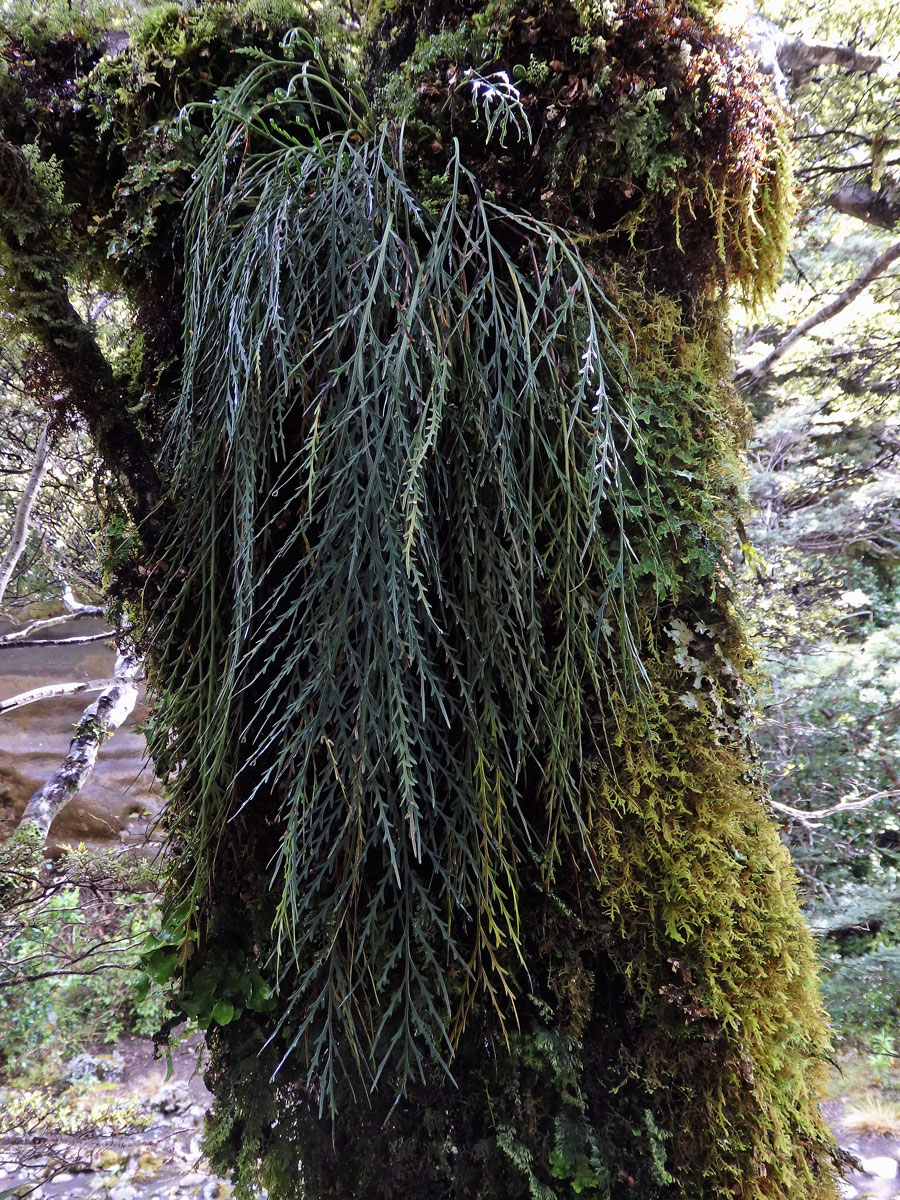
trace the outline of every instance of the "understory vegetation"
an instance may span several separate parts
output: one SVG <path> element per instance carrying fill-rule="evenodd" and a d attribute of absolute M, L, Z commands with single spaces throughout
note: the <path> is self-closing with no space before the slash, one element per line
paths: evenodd
<path fill-rule="evenodd" d="M 3 905 L 0 915 L 0 1020 L 4 1032 L 0 1046 L 2 1078 L 18 1087 L 50 1084 L 74 1072 L 77 1083 L 79 1055 L 113 1046 L 124 1033 L 151 1039 L 165 1020 L 165 1002 L 160 988 L 152 988 L 139 958 L 159 920 L 154 908 L 158 892 L 158 873 L 146 860 L 114 851 L 90 854 L 82 849 L 62 853 L 45 866 L 33 840 L 16 835 L 2 847 Z"/>
<path fill-rule="evenodd" d="M 748 457 L 753 519 L 749 521 L 744 593 L 758 645 L 763 646 L 760 741 L 776 811 L 801 879 L 824 968 L 824 994 L 845 1064 L 858 1057 L 871 1065 L 870 1081 L 897 1087 L 893 1055 L 900 1031 L 900 821 L 900 495 L 897 484 L 900 447 L 900 343 L 896 332 L 900 288 L 896 266 L 889 267 L 841 313 L 813 329 L 759 382 L 745 392 L 755 421 Z M 877 73 L 821 70 L 804 79 L 794 94 L 797 164 L 803 199 L 792 251 L 783 281 L 762 319 L 746 320 L 736 339 L 742 367 L 756 363 L 802 320 L 842 294 L 898 237 L 897 78 L 896 25 L 886 8 L 867 6 L 862 23 L 841 4 L 818 6 L 815 17 L 789 2 L 768 7 L 766 15 L 790 34 L 844 43 L 887 61 Z M 849 203 L 853 195 L 867 199 L 861 209 Z"/>

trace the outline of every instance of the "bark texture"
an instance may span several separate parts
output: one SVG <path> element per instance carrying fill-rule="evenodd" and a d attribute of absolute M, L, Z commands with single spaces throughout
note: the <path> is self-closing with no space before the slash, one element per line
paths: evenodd
<path fill-rule="evenodd" d="M 885 181 L 877 191 L 864 181 L 852 183 L 840 188 L 829 198 L 829 203 L 838 211 L 882 229 L 893 230 L 900 224 L 900 185 L 893 179 Z"/>
<path fill-rule="evenodd" d="M 66 758 L 59 768 L 31 797 L 21 818 L 20 827 L 32 825 L 46 838 L 55 817 L 76 796 L 90 776 L 100 749 L 132 712 L 137 698 L 141 666 L 139 659 L 132 651 L 119 651 L 116 658 L 115 675 L 94 702 L 85 709 Z M 95 684 L 69 689 L 72 690 L 94 690 Z"/>

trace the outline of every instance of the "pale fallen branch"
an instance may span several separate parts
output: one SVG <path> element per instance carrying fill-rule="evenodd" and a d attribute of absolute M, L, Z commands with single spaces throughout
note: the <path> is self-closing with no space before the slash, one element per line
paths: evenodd
<path fill-rule="evenodd" d="M 20 822 L 20 828 L 29 823 L 37 827 L 46 838 L 54 818 L 82 788 L 92 772 L 100 747 L 130 715 L 136 703 L 141 666 L 139 658 L 131 650 L 120 650 L 117 655 L 114 681 L 84 712 L 66 758 L 58 769 L 30 799 Z"/>
<path fill-rule="evenodd" d="M 57 616 L 34 621 L 23 627 L 0 637 L 0 643 L 14 642 L 28 637 L 36 631 L 72 622 L 82 616 L 104 615 L 103 607 L 92 605 L 84 605 L 76 612 L 70 612 Z"/>
<path fill-rule="evenodd" d="M 14 642 L 8 642 L 0 637 L 0 650 L 14 648 L 41 647 L 81 644 L 105 640 L 119 636 L 118 631 L 108 630 L 96 634 L 70 637 L 59 639 L 24 639 Z"/>
<path fill-rule="evenodd" d="M 47 685 L 19 694 L 0 702 L 0 715 L 35 702 L 60 696 L 102 691 L 116 684 L 116 679 L 105 678 L 105 679 Z"/>

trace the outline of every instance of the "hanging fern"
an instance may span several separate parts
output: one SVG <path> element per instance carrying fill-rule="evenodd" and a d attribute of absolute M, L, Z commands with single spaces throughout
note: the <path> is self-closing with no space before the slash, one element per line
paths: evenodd
<path fill-rule="evenodd" d="M 509 974 L 520 946 L 517 904 L 523 862 L 536 863 L 547 886 L 563 839 L 584 840 L 582 767 L 607 753 L 589 717 L 606 696 L 638 692 L 643 673 L 634 626 L 636 597 L 657 532 L 642 526 L 640 492 L 653 485 L 624 381 L 628 375 L 606 329 L 610 304 L 569 236 L 485 197 L 455 150 L 436 194 L 419 195 L 403 169 L 404 128 L 376 124 L 361 99 L 344 97 L 311 47 L 308 62 L 263 60 L 221 104 L 185 215 L 188 266 L 184 390 L 171 426 L 167 453 L 177 512 L 168 561 L 181 587 L 156 629 L 161 661 L 179 686 L 159 698 L 155 752 L 171 770 L 172 812 L 181 839 L 185 884 L 201 912 L 221 841 L 253 815 L 277 833 L 270 871 L 273 971 L 287 1054 L 302 1054 L 323 1107 L 356 1078 L 373 1087 L 387 1074 L 398 1089 L 437 1060 L 450 1070 L 454 1046 L 475 996 L 485 993 L 502 1017 L 515 1013 Z"/>

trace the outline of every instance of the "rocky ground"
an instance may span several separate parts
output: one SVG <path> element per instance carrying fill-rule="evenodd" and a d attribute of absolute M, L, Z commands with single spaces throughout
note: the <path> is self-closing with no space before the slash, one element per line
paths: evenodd
<path fill-rule="evenodd" d="M 200 1135 L 209 1097 L 198 1069 L 200 1046 L 196 1039 L 175 1049 L 172 1074 L 168 1081 L 166 1063 L 154 1059 L 150 1042 L 124 1038 L 111 1053 L 79 1054 L 70 1059 L 57 1086 L 42 1091 L 47 1107 L 34 1104 L 32 1093 L 19 1088 L 0 1090 L 0 1198 L 26 1196 L 38 1200 L 60 1197 L 82 1200 L 222 1200 L 232 1195 L 229 1183 L 210 1172 L 200 1150 Z"/>
<path fill-rule="evenodd" d="M 900 1200 L 900 1127 L 890 1134 L 858 1131 L 847 1124 L 853 1108 L 845 1098 L 826 1101 L 823 1108 L 835 1131 L 840 1145 L 856 1163 L 855 1168 L 849 1161 L 845 1180 L 842 1186 L 843 1200 Z"/>

